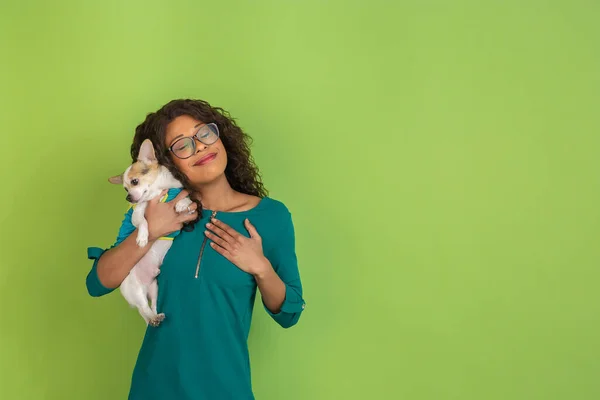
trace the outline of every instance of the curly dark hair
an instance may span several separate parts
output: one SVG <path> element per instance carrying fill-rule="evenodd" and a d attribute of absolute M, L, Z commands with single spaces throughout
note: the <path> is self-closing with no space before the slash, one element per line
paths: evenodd
<path fill-rule="evenodd" d="M 252 140 L 237 124 L 227 111 L 219 107 L 213 107 L 207 101 L 192 99 L 178 99 L 168 102 L 157 111 L 147 115 L 145 121 L 136 127 L 135 134 L 131 148 L 132 161 L 136 161 L 142 142 L 146 139 L 150 139 L 155 149 L 156 156 L 160 164 L 166 166 L 169 170 L 183 185 L 186 190 L 193 194 L 194 190 L 186 176 L 177 169 L 171 159 L 165 140 L 166 126 L 177 117 L 187 115 L 205 123 L 215 123 L 218 127 L 221 139 L 227 153 L 228 160 L 225 172 L 226 178 L 233 189 L 239 192 L 260 197 L 266 197 L 268 192 L 263 185 L 259 171 L 250 152 L 250 147 Z M 197 200 L 198 210 L 198 216 L 202 216 L 202 206 Z M 186 230 L 192 230 L 196 220 L 186 226 Z"/>

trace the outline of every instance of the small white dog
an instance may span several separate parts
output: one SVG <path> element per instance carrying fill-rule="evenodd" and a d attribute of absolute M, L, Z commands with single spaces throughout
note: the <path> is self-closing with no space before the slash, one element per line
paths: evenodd
<path fill-rule="evenodd" d="M 122 184 L 128 193 L 126 198 L 132 205 L 133 211 L 128 212 L 127 216 L 131 216 L 131 223 L 127 218 L 123 223 L 131 226 L 123 226 L 120 228 L 133 232 L 137 227 L 138 231 L 136 241 L 141 248 L 148 244 L 148 224 L 145 218 L 145 212 L 148 201 L 159 195 L 164 189 L 182 188 L 182 184 L 169 172 L 167 168 L 159 164 L 156 158 L 152 142 L 146 139 L 141 146 L 137 160 L 125 170 L 123 174 L 109 178 L 109 182 L 116 184 Z M 172 245 L 172 238 L 163 238 L 168 240 L 157 240 L 145 255 L 131 270 L 120 286 L 120 290 L 123 296 L 132 307 L 136 307 L 148 325 L 157 326 L 165 319 L 164 313 L 157 313 L 157 306 L 158 286 L 156 278 L 160 272 L 160 267 L 166 254 Z M 175 205 L 176 212 L 180 213 L 186 211 L 190 213 L 195 212 L 189 208 L 192 202 L 187 196 Z M 166 202 L 166 196 L 160 200 Z"/>

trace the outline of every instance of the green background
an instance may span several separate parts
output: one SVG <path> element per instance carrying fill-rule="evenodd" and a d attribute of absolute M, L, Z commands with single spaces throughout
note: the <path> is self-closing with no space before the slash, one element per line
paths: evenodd
<path fill-rule="evenodd" d="M 2 2 L 0 9 L 1 224 L 0 261 L 0 394 L 1 399 L 124 399 L 144 329 L 138 314 L 116 293 L 98 300 L 88 297 L 84 282 L 91 264 L 86 258 L 87 246 L 108 246 L 114 240 L 124 209 L 123 191 L 106 180 L 126 167 L 134 126 L 171 98 L 198 97 L 228 109 L 254 140 L 253 151 L 272 197 L 284 201 L 293 212 L 307 307 L 298 326 L 284 331 L 263 313 L 257 311 L 249 340 L 256 399 L 584 400 L 600 398 L 598 203 L 598 152 L 600 144 L 600 4 L 596 1 L 223 1 L 112 1 Z"/>

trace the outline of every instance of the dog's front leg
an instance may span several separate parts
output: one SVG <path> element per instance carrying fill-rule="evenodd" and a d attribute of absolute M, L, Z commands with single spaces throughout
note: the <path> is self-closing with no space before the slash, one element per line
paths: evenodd
<path fill-rule="evenodd" d="M 132 224 L 138 228 L 138 232 L 137 236 L 136 241 L 139 247 L 144 247 L 148 242 L 148 238 L 149 234 L 148 225 L 147 221 L 144 216 L 147 203 L 143 202 L 138 204 L 135 209 L 132 216 Z"/>
<path fill-rule="evenodd" d="M 188 210 L 189 206 L 193 203 L 191 199 L 189 197 L 185 197 L 176 203 L 175 208 L 176 212 L 180 213 L 184 211 Z"/>

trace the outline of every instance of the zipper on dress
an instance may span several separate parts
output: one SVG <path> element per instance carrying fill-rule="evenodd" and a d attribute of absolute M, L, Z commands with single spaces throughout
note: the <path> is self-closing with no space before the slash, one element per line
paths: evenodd
<path fill-rule="evenodd" d="M 201 247 L 199 256 L 197 262 L 195 273 L 195 278 L 197 279 L 198 278 L 201 264 L 201 262 L 205 246 L 208 239 L 205 234 L 204 237 Z M 213 211 L 211 217 L 211 219 L 216 217 L 217 211 Z"/>

